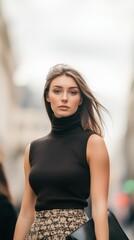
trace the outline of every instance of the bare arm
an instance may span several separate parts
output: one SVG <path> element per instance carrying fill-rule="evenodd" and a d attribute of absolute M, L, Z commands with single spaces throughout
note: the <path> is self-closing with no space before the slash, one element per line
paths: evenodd
<path fill-rule="evenodd" d="M 20 211 L 16 226 L 15 230 L 14 239 L 15 240 L 24 240 L 34 220 L 34 208 L 36 197 L 29 184 L 29 180 L 28 179 L 30 170 L 29 157 L 29 152 L 30 146 L 28 146 L 25 151 L 24 161 L 25 177 L 25 185 L 23 197 Z"/>
<path fill-rule="evenodd" d="M 108 225 L 107 212 L 108 198 L 109 178 L 109 158 L 107 149 L 104 141 L 103 138 L 95 134 L 93 134 L 89 139 L 87 145 L 87 159 L 90 167 L 91 181 L 91 191 L 92 211 L 92 215 L 94 220 L 95 228 L 96 240 L 109 240 L 109 232 Z"/>

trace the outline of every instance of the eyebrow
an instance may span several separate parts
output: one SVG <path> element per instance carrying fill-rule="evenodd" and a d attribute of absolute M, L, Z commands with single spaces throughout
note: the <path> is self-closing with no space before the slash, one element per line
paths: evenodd
<path fill-rule="evenodd" d="M 73 88 L 80 89 L 76 86 L 71 86 L 73 87 L 69 87 L 69 89 L 75 89 Z M 62 88 L 64 87 L 57 85 L 52 86 L 55 87 Z"/>

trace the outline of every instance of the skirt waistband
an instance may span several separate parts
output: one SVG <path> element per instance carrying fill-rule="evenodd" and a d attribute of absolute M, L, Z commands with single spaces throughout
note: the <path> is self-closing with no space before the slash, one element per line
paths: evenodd
<path fill-rule="evenodd" d="M 53 217 L 62 216 L 67 217 L 71 217 L 80 216 L 78 217 L 85 215 L 84 209 L 49 209 L 51 210 L 47 210 L 37 211 L 35 213 L 35 218 L 49 218 L 50 216 Z"/>

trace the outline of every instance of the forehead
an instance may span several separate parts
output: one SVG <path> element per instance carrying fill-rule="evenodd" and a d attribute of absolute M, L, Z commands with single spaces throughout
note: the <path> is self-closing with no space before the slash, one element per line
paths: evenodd
<path fill-rule="evenodd" d="M 71 76 L 61 75 L 63 76 L 59 76 L 53 79 L 50 85 L 50 87 L 58 86 L 65 87 L 78 87 L 78 85 L 74 79 L 75 78 L 69 77 Z"/>

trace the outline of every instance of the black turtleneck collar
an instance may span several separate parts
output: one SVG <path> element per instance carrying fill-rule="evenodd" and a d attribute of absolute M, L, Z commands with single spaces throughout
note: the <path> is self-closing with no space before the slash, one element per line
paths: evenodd
<path fill-rule="evenodd" d="M 80 115 L 78 110 L 73 114 L 69 116 L 65 117 L 63 117 L 59 118 L 53 115 L 52 122 L 52 129 L 51 133 L 55 135 L 63 134 L 68 132 L 69 131 L 74 129 L 79 126 L 81 126 Z"/>

